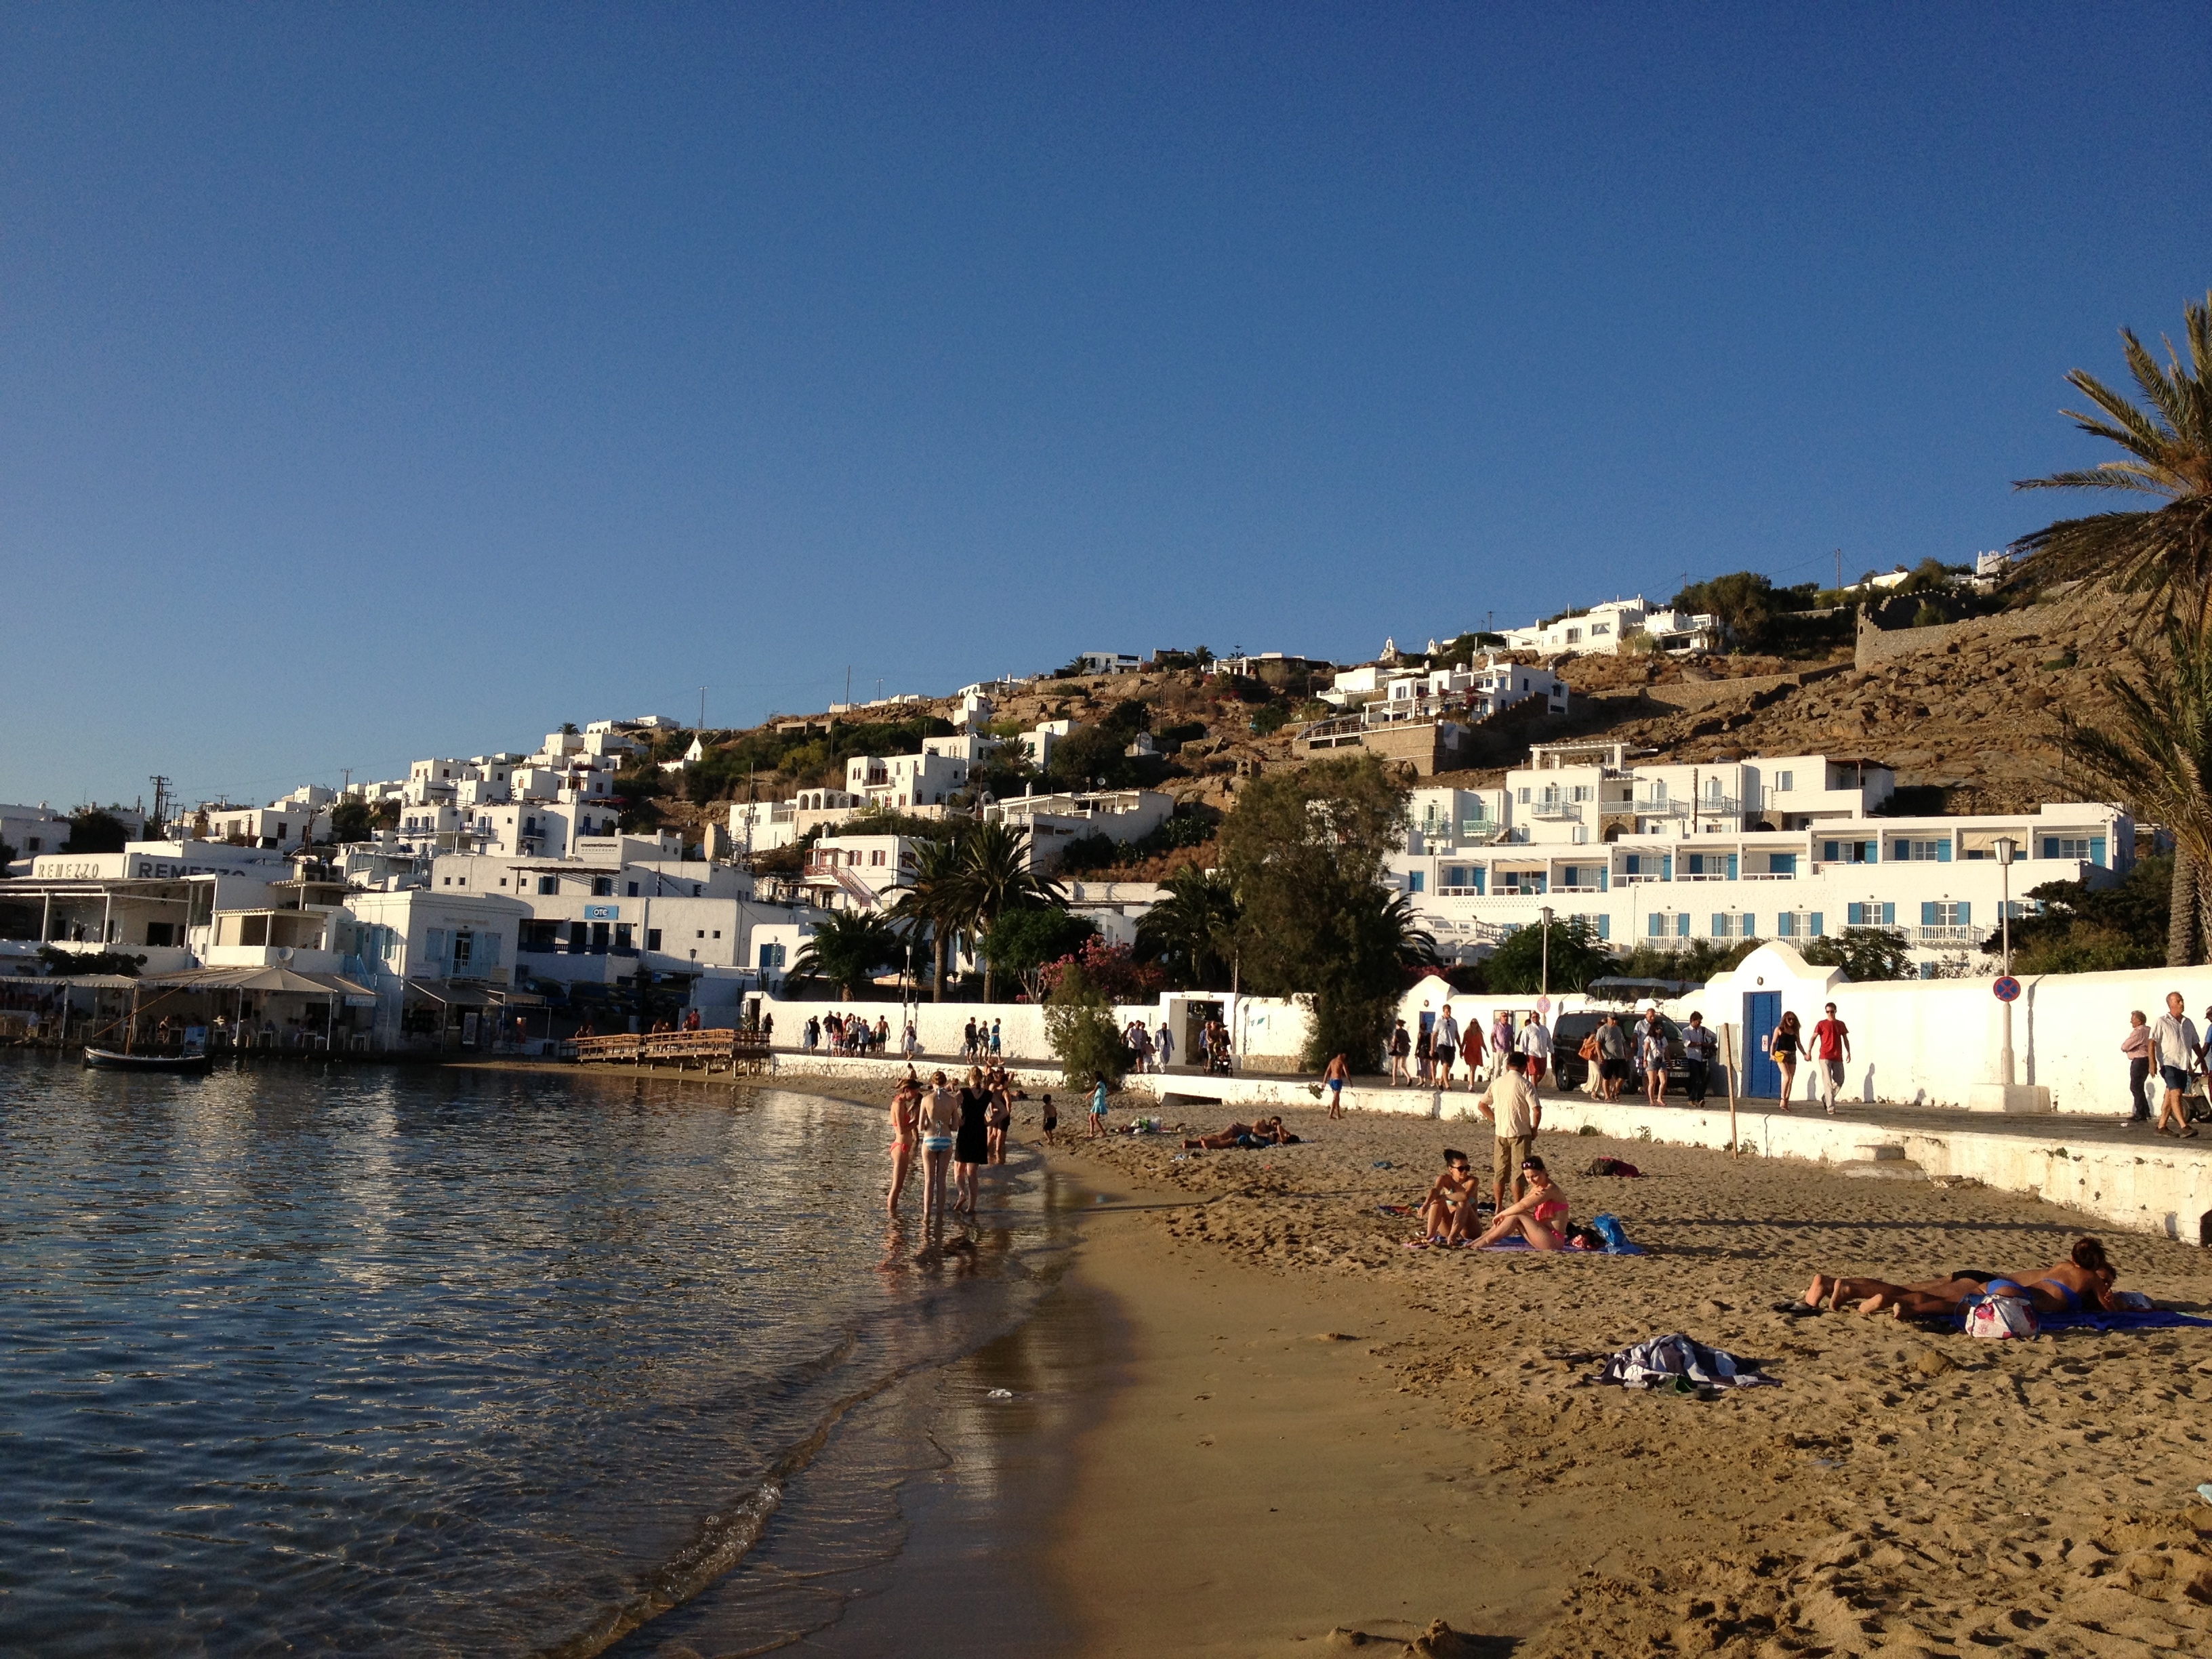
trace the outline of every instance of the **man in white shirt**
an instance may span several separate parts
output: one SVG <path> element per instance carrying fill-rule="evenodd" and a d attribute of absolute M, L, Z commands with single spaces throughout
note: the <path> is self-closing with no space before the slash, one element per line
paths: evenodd
<path fill-rule="evenodd" d="M 2155 1133 L 2166 1133 L 2168 1115 L 2172 1117 L 2176 1138 L 2196 1138 L 2197 1132 L 2188 1125 L 2183 1098 L 2196 1063 L 2203 1056 L 2204 1048 L 2193 1022 L 2185 1016 L 2184 999 L 2179 993 L 2170 993 L 2166 999 L 2167 1012 L 2152 1024 L 2153 1048 L 2164 1087 L 2164 1100 Z"/>
<path fill-rule="evenodd" d="M 1493 1182 L 1494 1212 L 1508 1205 L 1507 1188 L 1510 1185 L 1515 1200 L 1521 1196 L 1525 1184 L 1519 1175 L 1522 1164 L 1534 1150 L 1534 1137 L 1540 1129 L 1541 1109 L 1540 1098 L 1528 1079 L 1529 1062 L 1526 1055 L 1517 1051 L 1507 1056 L 1506 1066 L 1474 1103 L 1480 1115 L 1492 1122 L 1494 1130 Z"/>
<path fill-rule="evenodd" d="M 1449 1089 L 1452 1069 L 1456 1062 L 1461 1035 L 1460 1030 L 1448 1001 L 1443 1006 L 1440 1017 L 1433 1029 L 1431 1052 L 1435 1064 L 1439 1088 Z"/>
<path fill-rule="evenodd" d="M 1533 1089 L 1540 1085 L 1551 1057 L 1553 1040 L 1550 1030 L 1538 1014 L 1531 1012 L 1527 1018 L 1516 1039 L 1516 1050 L 1525 1058 L 1528 1085 Z"/>

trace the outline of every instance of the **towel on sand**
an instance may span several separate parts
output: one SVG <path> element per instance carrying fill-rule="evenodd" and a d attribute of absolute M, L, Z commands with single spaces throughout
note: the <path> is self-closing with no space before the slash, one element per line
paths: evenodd
<path fill-rule="evenodd" d="M 2093 1308 L 2063 1313 L 2039 1313 L 2038 1317 L 2041 1329 L 2080 1328 L 2107 1332 L 2123 1332 L 2189 1326 L 2212 1326 L 2212 1320 L 2158 1309 L 2107 1311 Z"/>
<path fill-rule="evenodd" d="M 1686 1391 L 1699 1387 L 1747 1387 L 1774 1384 L 1774 1380 L 1759 1375 L 1754 1367 L 1726 1352 L 1702 1345 L 1680 1332 L 1640 1342 L 1612 1355 L 1593 1381 L 1615 1384 L 1632 1389 L 1672 1386 Z"/>

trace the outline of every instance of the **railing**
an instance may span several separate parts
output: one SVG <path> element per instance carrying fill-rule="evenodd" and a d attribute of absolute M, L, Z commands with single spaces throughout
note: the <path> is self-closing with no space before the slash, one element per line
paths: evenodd
<path fill-rule="evenodd" d="M 1590 884 L 1570 884 L 1563 883 L 1552 887 L 1551 891 L 1559 894 L 1599 893 L 1607 890 L 1605 886 Z"/>
<path fill-rule="evenodd" d="M 1660 883 L 1668 878 L 1657 872 L 1625 872 L 1615 876 L 1613 879 L 1615 885 L 1629 885 Z"/>
<path fill-rule="evenodd" d="M 1531 816 L 1539 820 L 1552 821 L 1580 822 L 1583 816 L 1583 807 L 1577 804 L 1557 800 L 1548 801 L 1539 800 L 1533 807 Z"/>
<path fill-rule="evenodd" d="M 1924 945 L 1963 944 L 1977 943 L 1987 935 L 1988 931 L 1970 926 L 1942 925 L 1919 925 L 1908 930 L 1915 942 Z"/>
<path fill-rule="evenodd" d="M 580 1062 L 654 1065 L 665 1061 L 684 1067 L 696 1066 L 708 1070 L 765 1070 L 769 1055 L 769 1039 L 757 1031 L 734 1029 L 696 1031 L 621 1035 L 574 1038 L 568 1045 Z"/>
<path fill-rule="evenodd" d="M 1435 897 L 1474 897 L 1486 896 L 1485 890 L 1480 887 L 1468 885 L 1441 886 L 1435 890 Z"/>
<path fill-rule="evenodd" d="M 1773 881 L 1793 880 L 1797 879 L 1797 872 L 1746 872 L 1739 878 L 1747 881 Z"/>
<path fill-rule="evenodd" d="M 1690 872 L 1677 871 L 1673 878 L 1675 882 L 1725 882 L 1738 879 L 1724 872 Z"/>

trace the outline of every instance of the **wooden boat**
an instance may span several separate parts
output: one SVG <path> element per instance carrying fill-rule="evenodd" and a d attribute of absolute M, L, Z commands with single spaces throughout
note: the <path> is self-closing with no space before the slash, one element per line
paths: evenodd
<path fill-rule="evenodd" d="M 206 1073 L 211 1067 L 210 1057 L 204 1052 L 169 1054 L 121 1052 L 87 1046 L 82 1052 L 82 1064 L 90 1068 L 185 1074 Z"/>

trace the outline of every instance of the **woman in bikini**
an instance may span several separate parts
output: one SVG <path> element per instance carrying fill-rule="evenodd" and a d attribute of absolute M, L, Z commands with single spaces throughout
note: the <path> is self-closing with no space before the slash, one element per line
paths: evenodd
<path fill-rule="evenodd" d="M 2075 1241 L 2068 1261 L 2033 1275 L 2021 1274 L 2017 1279 L 2039 1311 L 2047 1313 L 2071 1313 L 2092 1308 L 2109 1311 L 2119 1306 L 2113 1292 L 2118 1273 L 2099 1239 L 2085 1237 Z"/>
<path fill-rule="evenodd" d="M 2118 1273 L 2100 1241 L 2086 1237 L 2075 1242 L 2069 1261 L 2034 1274 L 1997 1274 L 1961 1271 L 1945 1279 L 1902 1285 L 1871 1279 L 1815 1275 L 1805 1297 L 1808 1305 L 1834 1307 L 1854 1302 L 1863 1315 L 1887 1311 L 1900 1318 L 1936 1317 L 1956 1313 L 1969 1298 L 1980 1294 L 2011 1292 L 2024 1295 L 2040 1313 L 2064 1313 L 2092 1306 L 2108 1310 L 2116 1306 L 2112 1291 Z"/>
<path fill-rule="evenodd" d="M 1445 1169 L 1437 1178 L 1419 1208 L 1424 1227 L 1423 1240 L 1431 1245 L 1449 1245 L 1467 1236 L 1475 1216 L 1480 1184 L 1471 1171 L 1470 1159 L 1463 1152 L 1448 1148 L 1444 1152 Z"/>
<path fill-rule="evenodd" d="M 1566 1193 L 1550 1178 L 1542 1158 L 1533 1154 L 1522 1161 L 1520 1169 L 1529 1182 L 1527 1193 L 1510 1206 L 1498 1211 L 1492 1226 L 1474 1243 L 1474 1248 L 1482 1248 L 1516 1235 L 1537 1250 L 1559 1250 L 1567 1248 L 1570 1206 Z"/>
<path fill-rule="evenodd" d="M 895 1215 L 908 1177 L 920 1137 L 919 1119 L 921 1090 L 916 1083 L 902 1080 L 896 1090 L 890 1103 L 891 1142 L 890 1149 L 893 1170 L 886 1204 L 887 1212 Z"/>
<path fill-rule="evenodd" d="M 1779 1025 L 1769 1038 L 1768 1052 L 1780 1068 L 1782 1079 L 1779 1098 L 1779 1109 L 1788 1113 L 1799 1057 L 1803 1047 L 1799 1017 L 1794 1012 L 1783 1014 Z"/>
<path fill-rule="evenodd" d="M 945 1214 L 946 1180 L 962 1115 L 959 1093 L 948 1086 L 945 1073 L 940 1070 L 933 1073 L 932 1087 L 923 1103 L 921 1126 L 925 1191 L 925 1220 L 941 1221 Z"/>

